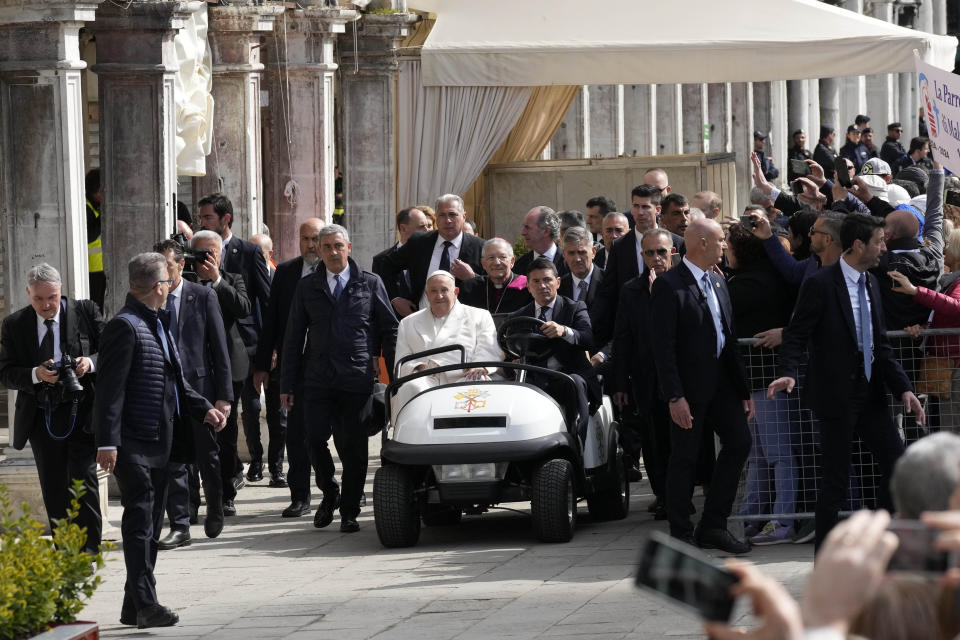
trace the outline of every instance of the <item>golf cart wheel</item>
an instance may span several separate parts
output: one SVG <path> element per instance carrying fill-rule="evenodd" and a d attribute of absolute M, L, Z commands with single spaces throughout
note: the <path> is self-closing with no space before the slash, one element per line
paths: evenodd
<path fill-rule="evenodd" d="M 628 514 L 630 502 L 630 493 L 629 474 L 622 450 L 618 448 L 615 459 L 616 486 L 604 489 L 589 495 L 587 501 L 589 513 L 596 520 L 617 520 L 625 518 Z"/>
<path fill-rule="evenodd" d="M 552 459 L 541 465 L 533 474 L 532 483 L 531 511 L 534 531 L 537 537 L 544 542 L 567 542 L 572 538 L 575 526 L 577 505 L 572 464 L 566 459 Z"/>
<path fill-rule="evenodd" d="M 418 505 L 414 495 L 414 479 L 410 470 L 400 465 L 387 465 L 378 469 L 375 475 L 373 492 L 374 498 L 374 515 L 377 535 L 381 543 L 386 547 L 408 547 L 417 544 L 420 532 L 420 521 Z"/>
<path fill-rule="evenodd" d="M 422 517 L 423 525 L 430 527 L 447 526 L 454 526 L 460 523 L 462 519 L 462 511 L 460 508 L 437 504 L 426 504 L 423 506 Z"/>

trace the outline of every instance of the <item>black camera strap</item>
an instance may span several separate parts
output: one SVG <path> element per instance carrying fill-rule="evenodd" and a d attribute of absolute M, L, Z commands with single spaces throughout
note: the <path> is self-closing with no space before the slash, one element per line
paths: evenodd
<path fill-rule="evenodd" d="M 57 436 L 53 431 L 51 427 L 53 408 L 48 401 L 43 410 L 44 414 L 44 423 L 49 436 L 54 440 L 59 441 L 65 440 L 71 436 L 75 428 L 79 405 L 79 399 L 76 398 L 71 401 L 70 425 L 65 434 L 61 436 Z"/>

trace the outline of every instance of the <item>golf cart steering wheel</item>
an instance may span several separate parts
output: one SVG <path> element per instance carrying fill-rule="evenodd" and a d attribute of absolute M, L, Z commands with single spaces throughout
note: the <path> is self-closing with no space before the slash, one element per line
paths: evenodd
<path fill-rule="evenodd" d="M 539 331 L 544 322 L 534 317 L 520 316 L 507 319 L 498 329 L 498 343 L 508 357 L 524 360 L 549 358 L 555 350 L 555 342 Z"/>

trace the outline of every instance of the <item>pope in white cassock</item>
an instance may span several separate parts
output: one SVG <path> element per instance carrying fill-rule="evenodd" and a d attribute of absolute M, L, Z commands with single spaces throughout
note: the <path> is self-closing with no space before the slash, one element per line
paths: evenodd
<path fill-rule="evenodd" d="M 437 347 L 459 344 L 465 348 L 465 362 L 502 361 L 502 354 L 497 342 L 497 333 L 493 318 L 487 310 L 464 305 L 457 301 L 458 290 L 453 275 L 446 271 L 438 270 L 428 276 L 424 293 L 430 306 L 401 319 L 399 324 L 395 357 L 397 361 L 408 355 Z M 392 404 L 394 420 L 399 409 L 418 393 L 430 387 L 465 380 L 487 380 L 497 369 L 479 367 L 444 372 L 407 382 L 400 388 Z M 412 360 L 403 364 L 400 371 L 401 376 L 426 369 L 460 362 L 460 351 L 450 351 L 430 356 L 423 360 Z"/>

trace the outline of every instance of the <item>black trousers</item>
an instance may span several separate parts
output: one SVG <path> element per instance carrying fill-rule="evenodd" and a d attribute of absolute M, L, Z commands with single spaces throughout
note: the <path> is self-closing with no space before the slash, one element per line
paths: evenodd
<path fill-rule="evenodd" d="M 872 454 L 879 468 L 880 476 L 878 483 L 878 507 L 892 511 L 892 501 L 889 489 L 890 480 L 895 462 L 903 452 L 903 443 L 893 421 L 884 394 L 882 402 L 877 393 L 870 393 L 869 384 L 861 373 L 857 375 L 858 379 L 844 408 L 845 412 L 839 416 L 819 419 L 822 457 L 816 512 L 816 534 L 815 543 L 817 550 L 829 532 L 836 524 L 846 496 L 849 478 L 854 433 L 860 437 Z"/>
<path fill-rule="evenodd" d="M 735 498 L 740 476 L 752 445 L 741 397 L 722 374 L 713 397 L 705 402 L 691 404 L 690 408 L 694 419 L 692 429 L 683 429 L 672 422 L 670 426 L 670 452 L 666 478 L 666 503 L 671 535 L 678 537 L 692 536 L 693 530 L 689 510 L 695 482 L 698 457 L 706 428 L 712 427 L 720 439 L 721 447 L 714 469 L 699 526 L 703 529 L 725 528 Z"/>
<path fill-rule="evenodd" d="M 287 415 L 287 425 L 286 442 L 288 466 L 287 479 L 291 501 L 302 501 L 310 504 L 310 484 L 311 458 L 304 418 L 306 399 L 302 394 L 302 389 L 295 389 L 294 394 L 295 403 Z M 322 477 L 318 473 L 316 478 Z"/>
<path fill-rule="evenodd" d="M 280 400 L 280 371 L 275 368 L 265 389 L 265 396 L 267 413 L 266 418 L 269 436 L 267 462 L 270 473 L 282 472 L 287 424 Z M 261 409 L 260 397 L 254 389 L 251 374 L 244 383 L 241 398 L 243 431 L 252 462 L 262 462 L 264 453 L 261 437 L 260 417 Z"/>
<path fill-rule="evenodd" d="M 239 432 L 238 421 L 238 409 L 240 402 L 240 398 L 244 383 L 243 381 L 233 381 L 234 400 L 231 404 L 231 412 L 224 429 L 216 433 L 217 442 L 219 447 L 219 453 L 221 482 L 224 501 L 235 499 L 237 492 L 233 484 L 233 477 L 243 470 L 238 454 L 237 445 Z"/>
<path fill-rule="evenodd" d="M 637 413 L 630 418 L 637 423 L 636 429 L 639 439 L 644 464 L 652 491 L 658 499 L 664 500 L 668 465 L 670 450 L 670 438 L 671 422 L 667 403 L 655 395 L 651 404 L 647 409 L 638 410 L 631 406 L 626 410 Z"/>
<path fill-rule="evenodd" d="M 101 311 L 103 311 L 105 299 L 106 287 L 106 277 L 103 271 L 97 272 L 89 272 L 90 299 L 98 305 Z"/>
<path fill-rule="evenodd" d="M 166 502 L 166 510 L 171 529 L 186 531 L 189 527 L 190 508 L 199 509 L 200 503 L 200 479 L 202 478 L 203 487 L 208 513 L 222 513 L 223 489 L 216 433 L 208 423 L 193 423 L 192 428 L 196 458 L 195 463 L 189 464 L 170 462 L 168 466 L 168 492 Z"/>
<path fill-rule="evenodd" d="M 52 530 L 55 520 L 65 517 L 72 498 L 70 491 L 74 478 L 83 481 L 85 492 L 80 501 L 80 508 L 76 523 L 86 529 L 87 538 L 83 549 L 93 554 L 97 551 L 101 542 L 102 523 L 96 465 L 96 448 L 93 435 L 85 432 L 77 426 L 67 439 L 58 440 L 51 436 L 45 425 L 44 412 L 38 408 L 36 422 L 28 438 L 35 458 L 43 499 Z M 59 437 L 67 433 L 68 426 L 55 424 L 51 428 L 53 434 Z"/>
<path fill-rule="evenodd" d="M 127 574 L 124 590 L 124 610 L 129 610 L 131 605 L 137 611 L 158 603 L 154 573 L 160 535 L 162 530 L 167 481 L 167 466 L 158 468 L 118 461 L 114 473 L 120 489 L 123 512 L 121 526 L 124 559 Z"/>
<path fill-rule="evenodd" d="M 354 393 L 330 389 L 306 389 L 302 395 L 306 401 L 304 405 L 304 418 L 312 461 L 315 468 L 317 486 L 325 493 L 336 490 L 335 467 L 327 443 L 332 435 L 343 468 L 340 514 L 343 519 L 354 519 L 360 512 L 359 501 L 364 489 L 368 459 L 368 438 L 367 431 L 372 412 L 372 393 Z"/>

